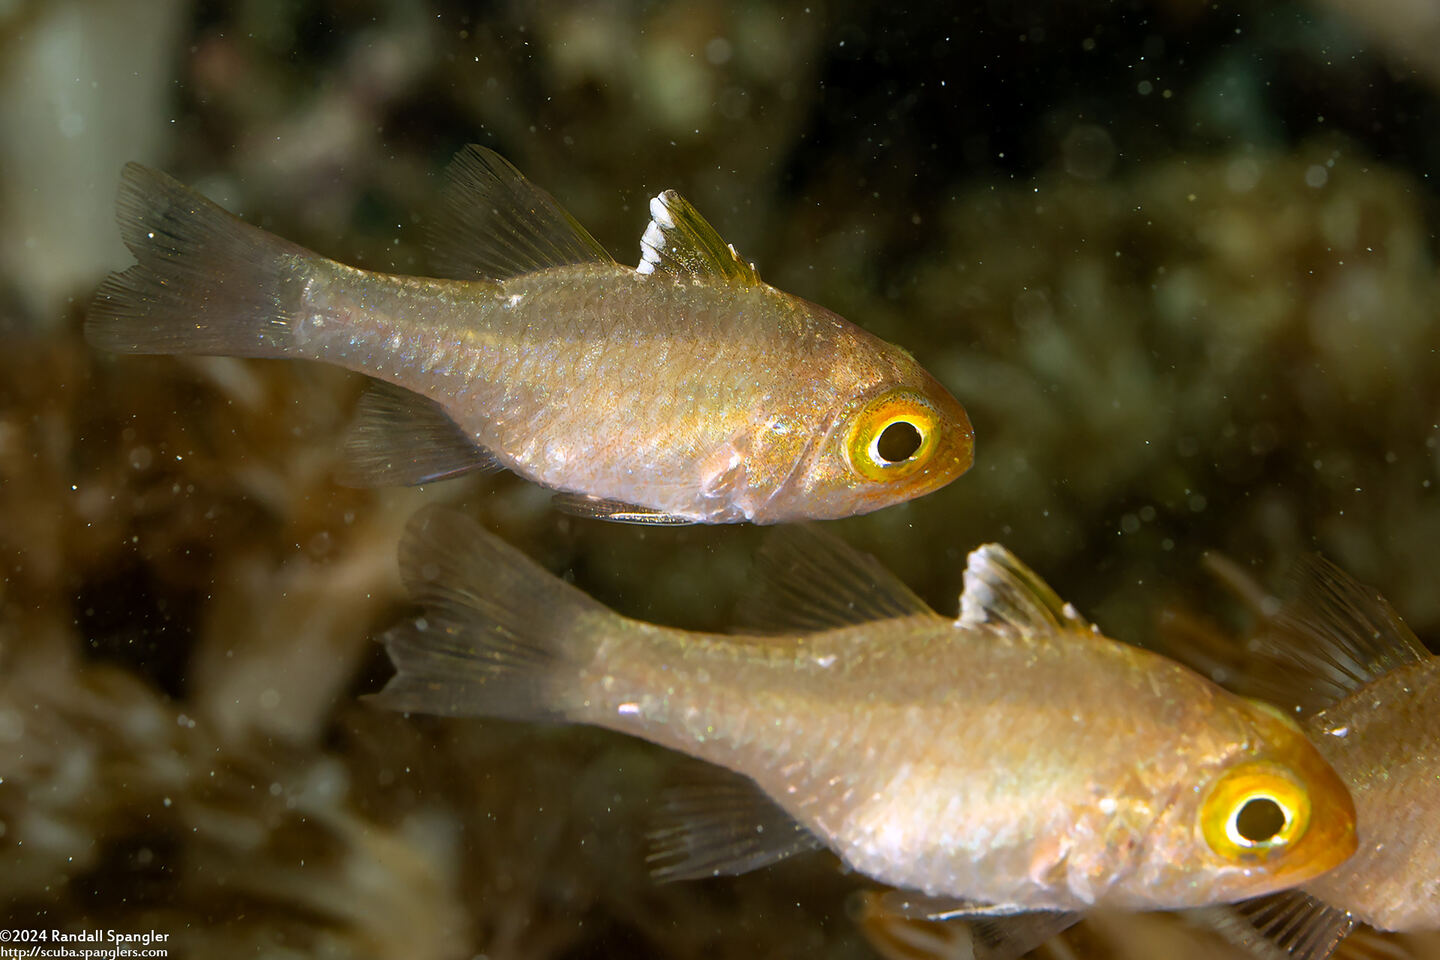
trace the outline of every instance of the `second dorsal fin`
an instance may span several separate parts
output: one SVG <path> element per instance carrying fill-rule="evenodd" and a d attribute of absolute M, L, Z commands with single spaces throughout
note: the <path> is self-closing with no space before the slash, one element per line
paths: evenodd
<path fill-rule="evenodd" d="M 1265 622 L 1249 648 L 1276 665 L 1291 682 L 1290 697 L 1307 712 L 1327 707 L 1396 668 L 1429 660 L 1430 654 L 1383 596 L 1375 589 L 1362 584 L 1328 560 L 1317 555 L 1301 559 L 1292 572 L 1290 595 L 1276 616 Z"/>
<path fill-rule="evenodd" d="M 436 212 L 427 229 L 433 267 L 440 275 L 454 279 L 497 281 L 551 267 L 587 262 L 606 263 L 614 262 L 604 248 L 548 193 L 528 181 L 519 170 L 494 151 L 472 144 L 461 150 L 446 169 L 446 183 Z"/>
<path fill-rule="evenodd" d="M 779 527 L 768 534 L 758 554 L 752 587 L 737 612 L 737 629 L 747 633 L 790 633 L 826 630 L 900 617 L 937 614 L 877 560 L 813 525 Z"/>
<path fill-rule="evenodd" d="M 761 281 L 754 265 L 743 260 L 733 246 L 727 244 L 694 207 L 674 190 L 665 190 L 650 201 L 651 220 L 641 239 L 641 260 L 636 270 L 642 274 L 667 274 L 677 279 L 719 279 L 757 286 Z"/>
<path fill-rule="evenodd" d="M 970 553 L 964 577 L 960 622 L 962 626 L 991 625 L 1021 633 L 1065 629 L 1091 629 L 1091 625 L 1066 603 L 1035 573 L 1001 545 L 985 544 Z"/>

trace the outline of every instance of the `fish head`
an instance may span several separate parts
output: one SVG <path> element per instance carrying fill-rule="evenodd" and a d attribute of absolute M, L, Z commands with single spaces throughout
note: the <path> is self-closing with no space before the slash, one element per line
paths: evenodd
<path fill-rule="evenodd" d="M 953 395 L 903 350 L 877 340 L 886 350 L 863 374 L 837 386 L 843 399 L 822 423 L 817 437 L 785 484 L 768 502 L 763 515 L 753 519 L 769 523 L 806 519 L 832 519 L 867 513 L 936 491 L 958 477 L 973 464 L 974 432 L 965 409 Z M 862 382 L 860 389 L 849 389 L 856 380 Z"/>
<path fill-rule="evenodd" d="M 1181 793 L 1164 815 L 1152 840 L 1144 882 L 1154 890 L 1169 888 L 1173 906 L 1198 906 L 1252 898 L 1303 883 L 1344 862 L 1356 849 L 1355 810 L 1347 787 L 1291 718 L 1270 705 L 1226 695 L 1222 705 L 1238 723 L 1239 738 L 1232 738 L 1233 748 L 1217 752 L 1215 762 L 1198 766 L 1198 783 Z"/>

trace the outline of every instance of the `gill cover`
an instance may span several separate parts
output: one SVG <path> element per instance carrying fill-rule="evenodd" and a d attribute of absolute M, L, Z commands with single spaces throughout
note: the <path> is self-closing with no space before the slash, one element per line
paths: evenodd
<path fill-rule="evenodd" d="M 845 443 L 846 455 L 853 469 L 866 479 L 875 482 L 887 482 L 906 478 L 922 470 L 936 451 L 941 425 L 939 412 L 932 403 L 920 394 L 907 388 L 898 388 L 886 392 L 867 402 L 852 419 Z"/>
<path fill-rule="evenodd" d="M 1202 804 L 1200 815 L 1200 828 L 1206 842 L 1219 856 L 1231 861 L 1262 862 L 1272 855 L 1286 851 L 1304 837 L 1311 819 L 1311 801 L 1306 787 L 1282 766 L 1266 762 L 1248 762 L 1237 765 L 1219 778 Z"/>

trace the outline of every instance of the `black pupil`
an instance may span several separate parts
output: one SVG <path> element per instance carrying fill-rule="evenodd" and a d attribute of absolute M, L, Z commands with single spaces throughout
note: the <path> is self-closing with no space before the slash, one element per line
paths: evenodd
<path fill-rule="evenodd" d="M 888 425 L 881 433 L 876 444 L 876 451 L 881 459 L 888 463 L 898 463 L 909 459 L 920 447 L 922 440 L 921 435 L 914 425 L 906 421 L 897 421 Z"/>
<path fill-rule="evenodd" d="M 1279 804 L 1269 798 L 1260 797 L 1248 800 L 1241 808 L 1236 818 L 1236 830 L 1242 837 L 1253 843 L 1267 842 L 1273 839 L 1285 827 L 1285 815 Z"/>

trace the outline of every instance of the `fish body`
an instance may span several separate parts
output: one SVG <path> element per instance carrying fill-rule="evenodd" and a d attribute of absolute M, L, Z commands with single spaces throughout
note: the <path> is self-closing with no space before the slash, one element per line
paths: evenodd
<path fill-rule="evenodd" d="M 1307 879 L 1341 861 L 1353 848 L 1350 800 L 1341 784 L 1291 722 L 1225 692 L 1170 660 L 1101 637 L 1001 547 L 972 553 L 960 620 L 941 618 L 868 561 L 813 533 L 801 534 L 792 567 L 810 581 L 784 585 L 817 629 L 771 636 L 697 634 L 623 619 L 544 572 L 467 521 L 431 511 L 420 515 L 402 547 L 402 572 L 425 614 L 385 637 L 398 673 L 379 699 L 397 710 L 580 722 L 638 736 L 742 774 L 804 834 L 834 851 L 855 870 L 894 886 L 997 911 L 1168 908 L 1235 899 Z M 1303 799 L 1303 819 L 1241 850 L 1220 841 L 1245 800 L 1233 788 L 1281 781 Z M 738 839 L 707 835 L 673 845 L 695 861 L 674 873 L 695 876 L 768 862 L 762 851 L 706 859 L 708 852 L 754 841 L 756 830 L 740 828 Z M 863 582 L 888 601 L 847 599 L 834 584 Z M 794 834 L 772 825 L 767 832 L 792 853 Z M 711 816 L 731 829 L 745 817 Z"/>
<path fill-rule="evenodd" d="M 1301 721 L 1305 731 L 1347 785 L 1355 804 L 1359 845 L 1356 854 L 1333 871 L 1304 885 L 1304 891 L 1376 928 L 1391 931 L 1440 930 L 1440 660 L 1429 656 L 1381 675 L 1337 703 Z"/>
<path fill-rule="evenodd" d="M 579 513 L 648 522 L 778 522 L 859 514 L 934 491 L 970 467 L 974 437 L 964 410 L 908 353 L 861 330 L 828 310 L 768 286 L 673 190 L 655 197 L 638 269 L 619 265 L 550 198 L 493 153 L 473 146 L 456 159 L 436 233 L 450 279 L 402 277 L 349 268 L 243 223 L 170 178 L 134 164 L 126 166 L 119 205 L 121 232 L 140 263 L 103 283 L 86 323 L 90 341 L 114 350 L 302 358 L 336 364 L 400 387 L 381 402 L 366 404 L 351 440 L 358 478 L 365 482 L 418 482 L 478 468 L 504 467 L 570 496 L 564 501 Z"/>

